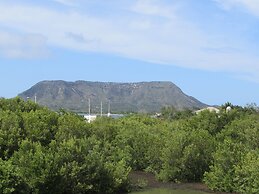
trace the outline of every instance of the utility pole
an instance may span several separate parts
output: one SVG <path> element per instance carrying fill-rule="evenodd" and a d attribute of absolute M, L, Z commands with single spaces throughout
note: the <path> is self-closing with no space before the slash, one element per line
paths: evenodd
<path fill-rule="evenodd" d="M 91 103 L 90 105 L 91 101 L 90 103 L 90 97 L 88 100 L 89 112 L 89 117 L 91 113 Z"/>
<path fill-rule="evenodd" d="M 102 111 L 103 113 L 102 106 L 102 100 L 101 103 L 101 118 L 102 116 Z"/>
<path fill-rule="evenodd" d="M 108 112 L 107 116 L 110 117 L 110 113 L 111 115 L 110 110 L 110 99 L 108 102 Z"/>

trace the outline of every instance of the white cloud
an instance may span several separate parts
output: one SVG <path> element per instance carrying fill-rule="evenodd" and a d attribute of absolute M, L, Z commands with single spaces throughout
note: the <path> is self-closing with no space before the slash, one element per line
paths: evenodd
<path fill-rule="evenodd" d="M 43 58 L 47 57 L 49 53 L 46 46 L 46 38 L 40 35 L 34 34 L 30 34 L 24 35 L 18 34 L 2 31 L 0 31 L 0 54 L 6 57 L 11 58 L 24 58 L 28 59 L 37 58 Z"/>
<path fill-rule="evenodd" d="M 233 8 L 237 8 L 244 9 L 248 11 L 252 14 L 259 17 L 259 1 L 257 0 L 214 0 L 217 2 L 221 5 L 223 6 L 223 8 L 228 10 Z"/>
<path fill-rule="evenodd" d="M 131 10 L 135 12 L 140 14 L 158 16 L 163 17 L 171 19 L 175 19 L 174 11 L 175 7 L 171 6 L 166 6 L 162 4 L 160 4 L 158 0 L 139 0 L 132 6 Z"/>
<path fill-rule="evenodd" d="M 105 52 L 146 61 L 156 62 L 169 65 L 177 65 L 183 67 L 204 69 L 214 71 L 225 71 L 243 73 L 252 75 L 259 80 L 259 60 L 258 56 L 253 55 L 237 41 L 228 40 L 228 37 L 219 38 L 210 34 L 206 33 L 198 26 L 179 16 L 179 11 L 177 6 L 166 6 L 158 1 L 153 1 L 141 0 L 135 1 L 131 0 L 131 6 L 124 7 L 125 14 L 115 18 L 109 14 L 100 16 L 95 16 L 89 12 L 83 13 L 75 10 L 71 11 L 63 11 L 47 8 L 35 6 L 0 4 L 0 25 L 6 26 L 10 29 L 22 32 L 29 37 L 36 34 L 47 38 L 35 47 L 23 36 L 17 39 L 7 38 L 10 41 L 15 41 L 10 46 L 0 41 L 2 53 L 6 52 L 16 56 L 23 55 L 23 53 L 15 52 L 18 48 L 24 48 L 14 44 L 25 45 L 31 48 L 43 48 L 45 44 L 52 46 L 83 51 Z"/>
<path fill-rule="evenodd" d="M 68 6 L 77 6 L 78 4 L 77 0 L 52 0 L 54 1 L 62 4 Z"/>

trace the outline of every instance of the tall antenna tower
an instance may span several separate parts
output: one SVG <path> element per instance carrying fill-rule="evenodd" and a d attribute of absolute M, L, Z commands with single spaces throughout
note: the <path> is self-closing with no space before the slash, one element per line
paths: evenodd
<path fill-rule="evenodd" d="M 102 108 L 103 110 L 102 104 L 102 100 L 101 102 L 101 118 L 102 116 L 103 111 Z"/>
<path fill-rule="evenodd" d="M 91 113 L 91 102 L 89 97 L 88 102 L 89 113 L 89 117 Z"/>
<path fill-rule="evenodd" d="M 108 112 L 107 116 L 110 117 L 111 113 L 110 112 L 110 99 L 108 102 Z"/>

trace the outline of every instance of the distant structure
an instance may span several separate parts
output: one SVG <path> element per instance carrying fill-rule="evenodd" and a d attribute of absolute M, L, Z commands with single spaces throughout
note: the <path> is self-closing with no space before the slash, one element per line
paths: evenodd
<path fill-rule="evenodd" d="M 162 113 L 155 113 L 155 114 L 150 117 L 152 118 L 160 118 L 162 115 Z"/>
<path fill-rule="evenodd" d="M 37 103 L 37 95 L 35 93 L 34 98 L 34 103 Z M 28 100 L 32 100 L 28 95 L 26 98 L 27 102 Z"/>
<path fill-rule="evenodd" d="M 218 114 L 220 111 L 218 108 L 212 107 L 208 107 L 195 111 L 196 114 L 199 114 L 200 112 L 208 110 L 210 112 L 214 112 Z"/>
<path fill-rule="evenodd" d="M 109 102 L 108 100 L 108 107 L 107 114 L 103 114 L 103 104 L 101 100 L 101 102 L 100 113 L 98 114 L 91 114 L 91 102 L 89 98 L 88 101 L 88 112 L 89 110 L 88 114 L 78 114 L 82 116 L 83 116 L 85 120 L 89 123 L 90 123 L 96 120 L 97 117 L 110 117 L 114 119 L 117 119 L 122 117 L 126 115 L 123 114 L 111 114 L 110 100 Z"/>
<path fill-rule="evenodd" d="M 108 110 L 107 117 L 110 117 L 111 116 L 110 109 L 110 101 L 109 99 L 108 106 Z"/>
<path fill-rule="evenodd" d="M 103 109 L 102 106 L 102 100 L 101 102 L 101 112 L 100 110 L 101 114 L 100 112 L 101 116 L 102 117 L 103 110 L 102 109 Z"/>
<path fill-rule="evenodd" d="M 97 115 L 84 115 L 84 117 L 87 121 L 89 123 L 93 122 L 95 119 L 96 121 Z"/>
<path fill-rule="evenodd" d="M 91 102 L 89 97 L 88 102 L 88 107 L 89 105 L 88 110 L 89 108 L 88 112 L 89 111 L 88 115 L 84 115 L 84 118 L 88 121 L 86 122 L 90 123 L 96 119 L 97 117 L 97 115 L 91 115 Z"/>
<path fill-rule="evenodd" d="M 88 102 L 89 113 L 89 117 L 91 114 L 91 102 L 89 97 Z"/>
<path fill-rule="evenodd" d="M 226 113 L 230 112 L 232 109 L 229 105 L 226 109 Z"/>

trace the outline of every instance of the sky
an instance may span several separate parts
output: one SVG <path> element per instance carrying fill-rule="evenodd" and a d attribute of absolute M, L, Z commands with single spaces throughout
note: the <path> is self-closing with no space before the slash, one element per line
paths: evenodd
<path fill-rule="evenodd" d="M 226 102 L 243 106 L 250 103 L 259 103 L 259 0 L 36 0 L 0 0 L 0 96 L 7 98 L 11 98 L 28 89 L 38 82 L 45 80 L 57 80 L 74 81 L 78 80 L 120 82 L 161 81 L 172 81 L 186 93 L 209 105 L 220 105 Z"/>

